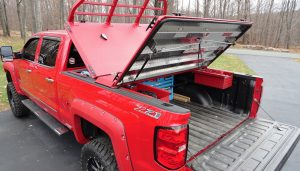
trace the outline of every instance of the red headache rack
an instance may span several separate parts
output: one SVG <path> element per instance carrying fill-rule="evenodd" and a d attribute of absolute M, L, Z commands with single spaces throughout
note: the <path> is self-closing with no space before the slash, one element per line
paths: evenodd
<path fill-rule="evenodd" d="M 154 11 L 154 14 L 160 12 L 162 16 L 167 14 L 167 6 L 168 8 L 167 0 L 158 0 L 155 2 L 160 4 L 156 5 L 160 7 L 155 7 L 155 5 L 150 6 L 150 0 L 144 0 L 142 4 L 143 5 L 135 5 L 119 3 L 119 0 L 110 0 L 112 1 L 107 0 L 104 2 L 97 2 L 90 0 L 78 0 L 73 6 L 70 12 L 70 14 L 68 18 L 68 22 L 73 24 L 75 20 L 75 16 L 89 16 L 106 17 L 106 19 L 105 23 L 109 25 L 111 22 L 113 17 L 128 17 L 135 18 L 134 20 L 134 24 L 139 24 L 142 18 L 153 18 L 157 15 L 145 15 L 145 10 L 150 10 Z M 88 5 L 96 7 L 103 7 L 107 9 L 108 10 L 103 10 L 95 12 L 93 10 L 89 11 L 84 11 L 86 10 L 81 11 L 77 10 L 82 6 L 85 6 L 83 5 Z M 117 8 L 122 8 L 126 9 L 124 13 L 117 13 L 115 12 Z M 133 9 L 137 11 L 137 13 L 133 14 L 127 9 Z M 156 3 L 151 3 L 154 4 Z"/>

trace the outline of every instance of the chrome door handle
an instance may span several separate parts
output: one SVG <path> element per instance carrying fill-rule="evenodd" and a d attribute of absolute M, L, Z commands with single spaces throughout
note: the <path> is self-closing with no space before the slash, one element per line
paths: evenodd
<path fill-rule="evenodd" d="M 25 71 L 28 73 L 31 73 L 33 71 L 29 69 Z"/>
<path fill-rule="evenodd" d="M 55 81 L 53 79 L 49 78 L 45 78 L 46 81 L 50 83 L 53 83 Z"/>

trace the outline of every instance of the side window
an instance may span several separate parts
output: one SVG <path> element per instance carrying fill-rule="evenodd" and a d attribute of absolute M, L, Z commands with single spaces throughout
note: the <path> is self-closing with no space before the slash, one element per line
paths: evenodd
<path fill-rule="evenodd" d="M 82 59 L 75 46 L 73 45 L 75 44 L 72 44 L 69 55 L 67 66 L 67 68 L 73 68 L 80 67 L 84 67 L 85 65 Z"/>
<path fill-rule="evenodd" d="M 36 50 L 39 40 L 39 38 L 36 38 L 29 40 L 24 47 L 23 56 L 23 58 L 31 61 L 34 61 Z"/>
<path fill-rule="evenodd" d="M 38 59 L 38 63 L 40 63 L 40 64 L 52 67 L 55 66 L 56 59 L 60 43 L 60 40 L 56 39 L 49 39 L 45 38 L 44 40 L 43 38 L 40 54 Z"/>

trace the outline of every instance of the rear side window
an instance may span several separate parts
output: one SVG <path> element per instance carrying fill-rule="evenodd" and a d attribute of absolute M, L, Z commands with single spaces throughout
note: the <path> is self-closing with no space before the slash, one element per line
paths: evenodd
<path fill-rule="evenodd" d="M 36 50 L 39 40 L 39 38 L 35 38 L 30 40 L 29 40 L 24 47 L 23 58 L 31 61 L 34 61 Z"/>
<path fill-rule="evenodd" d="M 85 65 L 82 59 L 75 46 L 73 45 L 75 44 L 72 44 L 69 55 L 67 66 L 67 68 L 73 68 L 80 67 L 84 67 Z"/>
<path fill-rule="evenodd" d="M 55 64 L 59 47 L 60 43 L 60 40 L 58 39 L 48 39 L 44 38 L 42 42 L 42 44 L 40 54 L 38 59 L 38 63 L 40 63 L 40 64 L 52 67 L 56 65 Z"/>

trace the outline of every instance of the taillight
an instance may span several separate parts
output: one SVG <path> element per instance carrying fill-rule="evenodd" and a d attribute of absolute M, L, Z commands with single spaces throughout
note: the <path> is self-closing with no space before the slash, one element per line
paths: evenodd
<path fill-rule="evenodd" d="M 185 165 L 186 161 L 187 153 L 188 133 L 188 129 L 187 125 L 183 125 L 185 126 L 167 127 L 157 127 L 155 133 L 156 137 L 155 142 L 155 160 L 160 164 L 169 169 L 177 169 Z"/>

